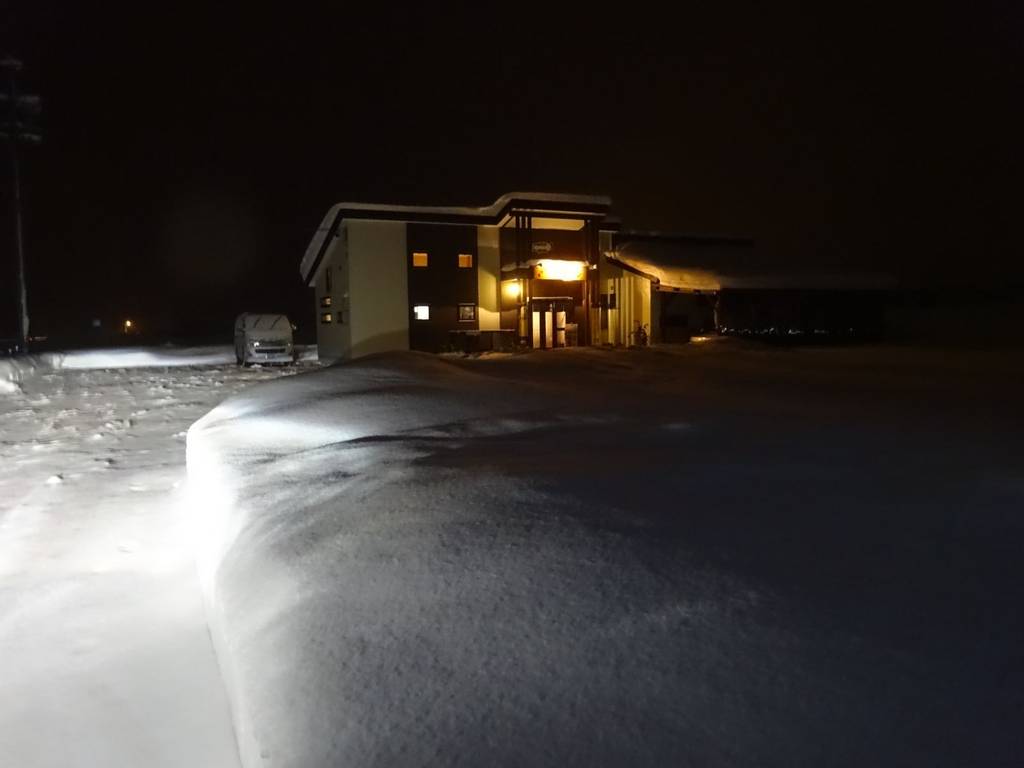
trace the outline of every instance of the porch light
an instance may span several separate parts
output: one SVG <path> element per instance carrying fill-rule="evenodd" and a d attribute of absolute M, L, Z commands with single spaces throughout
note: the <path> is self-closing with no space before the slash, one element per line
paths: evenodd
<path fill-rule="evenodd" d="M 519 280 L 506 280 L 502 282 L 502 292 L 505 298 L 512 303 L 520 300 L 522 293 L 522 288 Z"/>
<path fill-rule="evenodd" d="M 569 281 L 576 281 L 585 279 L 586 263 L 582 261 L 548 260 L 540 260 L 535 269 L 535 278 L 542 279 Z"/>

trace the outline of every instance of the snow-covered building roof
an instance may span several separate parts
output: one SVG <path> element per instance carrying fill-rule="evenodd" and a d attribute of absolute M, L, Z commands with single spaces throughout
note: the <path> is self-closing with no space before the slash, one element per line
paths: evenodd
<path fill-rule="evenodd" d="M 612 236 L 613 249 L 604 255 L 614 263 L 648 278 L 660 289 L 687 291 L 751 290 L 756 289 L 785 290 L 884 290 L 894 288 L 897 282 L 893 276 L 879 273 L 826 271 L 804 272 L 758 263 L 752 239 L 732 236 L 620 231 Z"/>
<path fill-rule="evenodd" d="M 612 202 L 608 196 L 542 192 L 512 192 L 503 195 L 488 206 L 420 206 L 349 202 L 336 203 L 326 214 L 307 248 L 300 265 L 301 276 L 308 283 L 315 274 L 342 222 L 347 219 L 376 220 L 452 224 L 501 225 L 514 214 L 532 214 L 574 216 L 596 218 L 606 222 L 607 228 L 615 228 L 616 224 L 608 216 Z"/>

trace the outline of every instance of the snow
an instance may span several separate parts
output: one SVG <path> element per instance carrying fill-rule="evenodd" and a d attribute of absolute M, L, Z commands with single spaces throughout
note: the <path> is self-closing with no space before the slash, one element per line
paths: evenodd
<path fill-rule="evenodd" d="M 716 340 L 704 344 L 642 350 L 574 349 L 463 360 L 396 352 L 252 387 L 207 413 L 188 431 L 188 496 L 204 594 L 244 766 L 433 765 L 992 765 L 1013 763 L 1024 751 L 1019 725 L 1024 669 L 1016 646 L 1024 628 L 1020 569 L 1024 475 L 1020 464 L 1019 354 L 898 348 L 774 349 Z"/>
<path fill-rule="evenodd" d="M 236 766 L 238 759 L 227 700 L 206 624 L 184 504 L 185 436 L 188 426 L 222 399 L 257 382 L 294 374 L 299 368 L 237 369 L 228 348 L 150 348 L 66 353 L 0 361 L 0 380 L 12 383 L 0 401 L 0 765 L 22 768 L 93 766 L 112 768 L 147 766 Z"/>
<path fill-rule="evenodd" d="M 18 391 L 20 382 L 26 377 L 35 375 L 38 371 L 71 370 L 89 370 L 226 365 L 236 363 L 233 345 L 217 345 L 193 347 L 163 346 L 119 347 L 43 353 L 24 357 L 0 358 L 0 394 Z M 317 345 L 295 345 L 298 361 L 308 363 L 318 361 Z"/>
<path fill-rule="evenodd" d="M 87 350 L 58 354 L 54 362 L 55 367 L 63 369 L 93 369 L 217 365 L 234 364 L 234 348 L 224 346 L 194 348 L 160 347 L 122 348 Z"/>

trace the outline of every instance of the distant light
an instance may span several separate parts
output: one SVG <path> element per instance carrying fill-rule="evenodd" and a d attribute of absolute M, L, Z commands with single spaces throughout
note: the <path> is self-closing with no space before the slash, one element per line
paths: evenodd
<path fill-rule="evenodd" d="M 697 343 L 701 343 L 710 341 L 712 337 L 704 336 L 691 336 L 691 342 Z"/>
<path fill-rule="evenodd" d="M 133 327 L 133 323 L 131 319 L 126 319 L 124 322 L 124 328 L 125 332 L 127 332 Z"/>

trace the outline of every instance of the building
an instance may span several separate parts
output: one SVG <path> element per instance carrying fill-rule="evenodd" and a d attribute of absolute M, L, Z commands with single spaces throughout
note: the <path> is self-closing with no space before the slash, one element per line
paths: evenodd
<path fill-rule="evenodd" d="M 620 231 L 611 234 L 611 248 L 603 255 L 608 261 L 649 279 L 652 287 L 652 339 L 656 341 L 685 341 L 692 335 L 713 331 L 722 334 L 751 335 L 790 341 L 872 339 L 882 336 L 887 314 L 898 281 L 891 275 L 873 272 L 854 272 L 823 269 L 809 272 L 764 261 L 749 239 L 685 234 Z"/>
<path fill-rule="evenodd" d="M 610 215 L 610 199 L 600 196 L 514 192 L 483 208 L 390 206 L 355 203 L 335 204 L 324 218 L 301 263 L 302 279 L 315 290 L 319 348 L 322 359 L 344 359 L 392 349 L 440 350 L 451 347 L 506 348 L 522 345 L 537 348 L 599 343 L 627 343 L 637 326 L 650 323 L 650 280 L 609 263 L 601 256 L 618 224 Z"/>
<path fill-rule="evenodd" d="M 315 292 L 319 353 L 322 360 L 346 359 L 396 349 L 432 351 L 555 347 L 688 340 L 691 335 L 720 328 L 721 297 L 737 289 L 758 291 L 830 284 L 828 278 L 759 273 L 750 239 L 732 237 L 681 235 L 623 230 L 611 213 L 611 200 L 603 196 L 544 193 L 509 193 L 487 207 L 430 207 L 343 203 L 330 208 L 301 260 L 301 277 Z"/>

